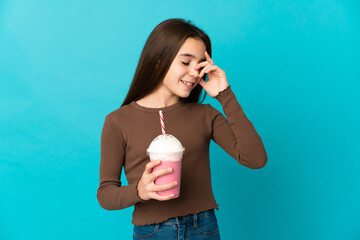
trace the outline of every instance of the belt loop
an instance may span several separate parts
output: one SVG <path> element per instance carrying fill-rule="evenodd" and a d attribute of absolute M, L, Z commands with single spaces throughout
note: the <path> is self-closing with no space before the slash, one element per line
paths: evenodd
<path fill-rule="evenodd" d="M 196 214 L 194 214 L 194 227 L 198 227 L 198 215 Z"/>

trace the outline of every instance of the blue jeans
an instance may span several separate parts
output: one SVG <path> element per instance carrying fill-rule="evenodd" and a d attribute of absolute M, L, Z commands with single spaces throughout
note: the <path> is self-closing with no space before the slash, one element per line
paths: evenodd
<path fill-rule="evenodd" d="M 142 226 L 134 226 L 134 230 L 133 237 L 134 240 L 146 240 L 187 240 L 216 240 L 220 239 L 219 231 L 217 221 L 214 210 L 213 209 L 207 211 L 192 215 L 188 215 L 184 217 L 180 217 L 172 218 L 164 222 L 158 224 L 154 224 Z"/>

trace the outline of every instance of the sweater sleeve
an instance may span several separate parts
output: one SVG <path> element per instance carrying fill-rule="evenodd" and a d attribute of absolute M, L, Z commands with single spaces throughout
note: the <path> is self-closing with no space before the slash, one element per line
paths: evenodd
<path fill-rule="evenodd" d="M 97 198 L 101 207 L 108 210 L 113 210 L 126 208 L 131 206 L 140 201 L 141 201 L 137 193 L 137 184 L 130 184 L 126 186 L 122 186 L 120 179 L 125 157 L 126 144 L 124 140 L 120 129 L 117 128 L 110 116 L 106 116 L 102 131 L 101 138 L 100 170 L 100 183 L 97 192 Z"/>
<path fill-rule="evenodd" d="M 256 131 L 252 123 L 248 119 L 244 113 L 234 94 L 229 85 L 229 87 L 221 92 L 215 97 L 221 104 L 227 119 L 217 110 L 215 108 L 211 107 L 212 131 L 212 138 L 217 144 L 242 165 L 254 169 L 260 168 L 264 167 L 267 161 L 267 155 L 264 146 L 260 137 Z"/>

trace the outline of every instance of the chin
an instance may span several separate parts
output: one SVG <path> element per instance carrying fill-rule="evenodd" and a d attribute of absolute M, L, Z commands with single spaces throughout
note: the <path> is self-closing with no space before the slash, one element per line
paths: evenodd
<path fill-rule="evenodd" d="M 188 93 L 180 93 L 176 95 L 181 98 L 185 98 L 189 97 L 190 93 L 191 92 L 186 92 Z"/>

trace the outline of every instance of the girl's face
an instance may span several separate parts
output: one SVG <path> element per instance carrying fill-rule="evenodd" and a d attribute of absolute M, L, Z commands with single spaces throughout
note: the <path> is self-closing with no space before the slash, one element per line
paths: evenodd
<path fill-rule="evenodd" d="M 173 96 L 184 98 L 188 97 L 191 91 L 198 83 L 200 79 L 199 76 L 201 69 L 197 70 L 194 69 L 197 64 L 201 62 L 206 60 L 205 57 L 206 46 L 202 40 L 192 38 L 188 38 L 183 44 L 180 48 L 169 69 L 163 80 L 161 87 L 164 91 Z"/>

